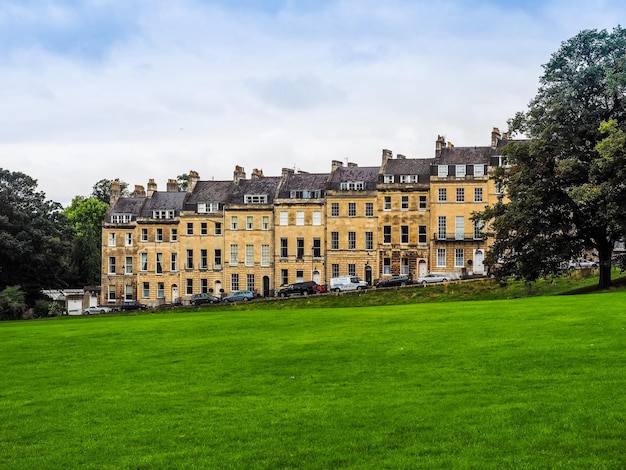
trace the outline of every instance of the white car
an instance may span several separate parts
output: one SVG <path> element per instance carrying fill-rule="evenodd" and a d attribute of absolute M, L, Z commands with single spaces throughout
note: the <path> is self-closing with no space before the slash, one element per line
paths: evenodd
<path fill-rule="evenodd" d="M 99 314 L 112 312 L 114 310 L 110 307 L 104 306 L 92 306 L 83 310 L 83 314 L 86 315 Z"/>
<path fill-rule="evenodd" d="M 442 275 L 432 273 L 424 276 L 422 276 L 417 279 L 417 283 L 420 284 L 426 284 L 433 283 L 446 282 L 450 279 Z"/>

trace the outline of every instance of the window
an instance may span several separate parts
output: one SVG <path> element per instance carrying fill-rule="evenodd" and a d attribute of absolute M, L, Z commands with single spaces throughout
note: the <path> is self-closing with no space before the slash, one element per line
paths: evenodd
<path fill-rule="evenodd" d="M 323 193 L 319 190 L 291 190 L 290 193 L 290 198 L 295 199 L 309 199 L 320 198 Z"/>
<path fill-rule="evenodd" d="M 319 238 L 314 238 L 313 240 L 312 253 L 313 257 L 316 258 L 320 258 L 321 256 L 321 239 Z"/>
<path fill-rule="evenodd" d="M 133 298 L 133 286 L 131 285 L 126 285 L 125 288 L 125 300 L 132 300 Z"/>
<path fill-rule="evenodd" d="M 466 175 L 466 165 L 456 165 L 455 170 L 456 176 L 459 177 L 465 177 Z"/>
<path fill-rule="evenodd" d="M 269 216 L 263 216 L 262 219 L 262 230 L 269 230 Z"/>
<path fill-rule="evenodd" d="M 238 264 L 238 245 L 236 244 L 231 244 L 230 247 L 230 258 L 229 265 L 232 266 L 237 266 Z"/>
<path fill-rule="evenodd" d="M 265 267 L 270 266 L 270 245 L 265 244 L 261 246 L 261 266 Z"/>
<path fill-rule="evenodd" d="M 132 269 L 133 262 L 133 258 L 129 256 L 125 258 L 125 274 L 132 274 L 132 273 L 133 267 Z"/>
<path fill-rule="evenodd" d="M 207 204 L 205 203 L 197 203 L 197 213 L 206 213 L 207 211 Z"/>
<path fill-rule="evenodd" d="M 303 211 L 297 211 L 296 214 L 296 225 L 299 226 L 304 226 L 305 222 L 304 213 Z"/>
<path fill-rule="evenodd" d="M 215 249 L 214 252 L 214 269 L 218 270 L 221 269 L 222 261 L 222 250 L 220 249 Z"/>
<path fill-rule="evenodd" d="M 409 209 L 409 197 L 407 196 L 402 196 L 401 199 L 401 210 L 406 211 Z"/>
<path fill-rule="evenodd" d="M 162 253 L 156 253 L 155 262 L 156 262 L 155 267 L 156 265 L 156 273 L 158 274 L 162 274 L 163 270 L 162 263 Z"/>
<path fill-rule="evenodd" d="M 427 208 L 427 200 L 426 196 L 419 196 L 419 210 L 421 211 L 425 211 Z"/>
<path fill-rule="evenodd" d="M 197 212 L 200 213 L 217 213 L 219 210 L 219 203 L 215 202 L 211 202 L 213 203 L 198 203 L 197 208 Z"/>
<path fill-rule="evenodd" d="M 366 217 L 373 217 L 374 215 L 374 204 L 370 202 L 366 202 L 365 205 L 365 213 Z"/>
<path fill-rule="evenodd" d="M 331 277 L 338 277 L 339 275 L 339 264 L 333 263 L 331 266 Z"/>
<path fill-rule="evenodd" d="M 348 233 L 348 249 L 351 250 L 355 250 L 356 248 L 356 232 L 351 231 L 349 232 Z"/>
<path fill-rule="evenodd" d="M 238 216 L 231 216 L 231 222 L 230 227 L 231 225 L 231 230 L 237 230 L 238 228 Z"/>
<path fill-rule="evenodd" d="M 114 233 L 109 233 L 108 236 L 108 246 L 116 246 L 116 234 Z"/>
<path fill-rule="evenodd" d="M 341 182 L 340 185 L 340 189 L 343 190 L 364 190 L 365 188 L 365 183 L 361 181 L 359 182 Z"/>
<path fill-rule="evenodd" d="M 254 245 L 251 244 L 247 244 L 245 248 L 245 265 L 248 266 L 254 266 Z"/>
<path fill-rule="evenodd" d="M 475 164 L 474 167 L 474 177 L 483 177 L 484 175 L 484 165 L 480 164 L 481 165 Z"/>
<path fill-rule="evenodd" d="M 503 194 L 503 186 L 501 183 L 497 182 L 495 184 L 495 193 L 499 195 Z"/>
<path fill-rule="evenodd" d="M 438 249 L 437 250 L 437 267 L 445 267 L 446 265 L 446 249 L 442 249 L 440 248 Z"/>
<path fill-rule="evenodd" d="M 206 279 L 201 279 L 200 282 L 200 292 L 204 294 L 208 293 L 208 280 Z"/>
<path fill-rule="evenodd" d="M 456 202 L 464 202 L 464 188 L 456 188 Z"/>
<path fill-rule="evenodd" d="M 357 275 L 356 274 L 356 264 L 350 263 L 348 265 L 348 275 L 353 276 Z"/>
<path fill-rule="evenodd" d="M 170 271 L 174 272 L 178 271 L 177 253 L 171 253 L 170 258 Z"/>
<path fill-rule="evenodd" d="M 193 293 L 193 279 L 186 279 L 186 294 L 188 295 L 192 295 Z"/>
<path fill-rule="evenodd" d="M 247 204 L 266 204 L 267 202 L 267 195 L 245 195 L 244 198 L 244 202 Z"/>
<path fill-rule="evenodd" d="M 201 235 L 208 235 L 208 224 L 205 222 L 201 222 L 201 226 L 200 231 Z"/>
<path fill-rule="evenodd" d="M 400 182 L 403 183 L 417 183 L 419 182 L 419 178 L 418 175 L 401 175 L 400 178 Z"/>
<path fill-rule="evenodd" d="M 391 258 L 386 257 L 384 258 L 383 259 L 383 274 L 386 275 L 390 275 L 391 273 Z"/>
<path fill-rule="evenodd" d="M 176 228 L 172 228 L 170 231 L 170 241 L 173 242 L 178 241 L 178 237 L 177 230 Z"/>
<path fill-rule="evenodd" d="M 132 218 L 131 214 L 115 214 L 111 216 L 111 222 L 117 224 L 129 223 L 132 219 Z"/>
<path fill-rule="evenodd" d="M 249 230 L 253 230 L 253 216 L 247 216 L 246 219 L 246 229 Z"/>
<path fill-rule="evenodd" d="M 372 250 L 373 248 L 373 232 L 369 231 L 367 232 L 365 232 L 365 249 L 368 250 Z"/>
<path fill-rule="evenodd" d="M 111 274 L 115 274 L 116 270 L 116 258 L 114 257 L 109 257 L 108 260 L 108 273 Z"/>
<path fill-rule="evenodd" d="M 129 232 L 125 234 L 125 246 L 132 246 L 133 244 L 133 240 L 132 234 L 133 233 Z"/>
<path fill-rule="evenodd" d="M 155 241 L 158 242 L 162 242 L 163 240 L 163 229 L 161 228 L 157 228 L 156 230 Z"/>
<path fill-rule="evenodd" d="M 348 216 L 351 217 L 356 217 L 356 204 L 357 203 L 351 202 L 349 203 L 348 204 Z"/>
<path fill-rule="evenodd" d="M 191 249 L 187 249 L 186 252 L 186 269 L 193 269 L 194 264 L 193 261 L 193 250 Z"/>
<path fill-rule="evenodd" d="M 165 298 L 165 294 L 164 283 L 162 282 L 158 282 L 157 285 L 157 298 L 159 299 L 163 299 Z"/>
<path fill-rule="evenodd" d="M 321 212 L 319 211 L 314 211 L 312 215 L 313 216 L 312 221 L 314 226 L 321 226 Z"/>
<path fill-rule="evenodd" d="M 437 176 L 441 178 L 447 177 L 448 175 L 448 166 L 446 165 L 438 165 L 438 171 Z"/>
<path fill-rule="evenodd" d="M 383 177 L 383 182 L 387 184 L 394 183 L 394 175 L 390 175 L 386 174 Z"/>
<path fill-rule="evenodd" d="M 214 232 L 215 235 L 221 235 L 222 233 L 222 223 L 220 222 L 215 222 L 214 227 L 215 227 Z"/>
<path fill-rule="evenodd" d="M 331 250 L 338 250 L 339 248 L 339 232 L 334 231 L 332 232 L 331 233 Z"/>
<path fill-rule="evenodd" d="M 237 274 L 231 274 L 231 291 L 235 291 L 239 290 L 239 275 Z"/>
<path fill-rule="evenodd" d="M 201 249 L 200 252 L 200 270 L 204 270 L 208 269 L 208 250 L 206 249 Z"/>
<path fill-rule="evenodd" d="M 142 285 L 142 298 L 149 298 L 150 296 L 150 289 L 149 282 L 143 282 Z"/>
<path fill-rule="evenodd" d="M 418 243 L 421 244 L 426 244 L 427 242 L 427 237 L 426 226 L 424 225 L 419 225 L 418 230 Z"/>
<path fill-rule="evenodd" d="M 193 227 L 193 223 L 189 222 L 188 224 L 187 222 L 186 231 L 187 235 L 193 235 L 194 232 Z"/>
<path fill-rule="evenodd" d="M 446 238 L 446 216 L 439 216 L 438 219 L 438 239 L 443 240 Z"/>
<path fill-rule="evenodd" d="M 445 202 L 447 199 L 447 193 L 446 188 L 439 188 L 438 191 L 438 202 Z"/>
<path fill-rule="evenodd" d="M 108 293 L 107 297 L 109 302 L 113 302 L 113 304 L 116 300 L 116 295 L 115 286 L 111 285 L 109 285 L 108 288 Z"/>
<path fill-rule="evenodd" d="M 456 250 L 455 248 L 455 267 L 463 267 L 464 265 L 464 249 L 460 248 L 462 249 L 457 248 Z"/>
<path fill-rule="evenodd" d="M 279 224 L 282 226 L 287 226 L 288 224 L 288 213 L 289 212 L 283 211 L 281 212 L 280 213 L 280 220 Z"/>
<path fill-rule="evenodd" d="M 141 271 L 147 271 L 148 269 L 148 257 L 147 253 L 141 253 L 140 255 Z"/>
<path fill-rule="evenodd" d="M 483 188 L 477 187 L 475 188 L 474 189 L 474 202 L 483 202 Z"/>
<path fill-rule="evenodd" d="M 296 282 L 303 282 L 304 280 L 304 275 L 303 270 L 297 270 L 296 273 Z"/>
<path fill-rule="evenodd" d="M 391 228 L 393 228 L 389 225 L 385 225 L 383 228 L 383 243 L 386 244 L 391 244 Z"/>
<path fill-rule="evenodd" d="M 302 238 L 297 238 L 296 254 L 296 258 L 299 259 L 303 259 L 304 257 L 304 253 L 305 249 L 304 244 L 304 239 Z"/>
<path fill-rule="evenodd" d="M 280 257 L 283 258 L 287 258 L 288 256 L 288 239 L 286 238 L 281 238 L 280 241 Z"/>
<path fill-rule="evenodd" d="M 147 242 L 148 240 L 148 229 L 146 228 L 142 228 L 141 231 L 141 237 L 140 237 L 142 242 Z"/>
<path fill-rule="evenodd" d="M 456 216 L 455 219 L 455 239 L 458 240 L 463 240 L 464 238 L 464 217 L 462 216 Z"/>
<path fill-rule="evenodd" d="M 334 217 L 339 217 L 339 203 L 332 203 L 331 206 L 331 216 Z"/>
<path fill-rule="evenodd" d="M 473 230 L 474 234 L 474 239 L 482 239 L 483 237 L 482 229 L 483 227 L 483 221 L 479 220 L 475 221 L 474 222 L 474 226 Z"/>
<path fill-rule="evenodd" d="M 286 269 L 281 269 L 281 275 L 280 277 L 281 285 L 285 285 L 288 284 L 288 270 Z"/>
<path fill-rule="evenodd" d="M 408 244 L 409 242 L 409 226 L 405 225 L 404 225 L 402 226 L 401 227 L 401 244 Z"/>
<path fill-rule="evenodd" d="M 407 258 L 402 258 L 401 261 L 400 274 L 404 275 L 408 275 L 410 273 L 409 266 L 409 259 Z"/>
<path fill-rule="evenodd" d="M 254 274 L 247 274 L 246 277 L 246 286 L 247 290 L 254 291 L 255 289 L 255 278 Z"/>
<path fill-rule="evenodd" d="M 391 210 L 391 196 L 384 196 L 384 204 L 383 208 L 386 212 L 387 211 Z"/>

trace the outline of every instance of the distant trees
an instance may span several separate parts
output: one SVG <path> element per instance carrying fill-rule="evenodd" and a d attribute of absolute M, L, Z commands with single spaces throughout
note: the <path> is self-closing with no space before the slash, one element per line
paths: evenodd
<path fill-rule="evenodd" d="M 531 142 L 510 144 L 503 151 L 512 166 L 498 170 L 495 176 L 497 183 L 505 187 L 509 202 L 501 201 L 476 216 L 491 223 L 494 245 L 487 259 L 488 264 L 500 263 L 505 271 L 514 271 L 528 280 L 559 272 L 562 262 L 578 256 L 586 249 L 594 249 L 599 257 L 600 273 L 599 288 L 609 287 L 611 280 L 611 259 L 614 243 L 626 235 L 626 168 L 624 131 L 626 127 L 626 30 L 618 26 L 612 31 L 585 30 L 563 43 L 544 68 L 538 92 L 526 112 L 518 113 L 510 122 L 509 132 L 526 135 Z"/>
<path fill-rule="evenodd" d="M 113 181 L 120 183 L 121 196 L 128 196 L 128 184 L 118 178 L 117 178 L 113 180 L 107 179 L 102 179 L 95 183 L 92 190 L 91 197 L 96 199 L 103 203 L 108 205 L 110 201 L 110 197 L 111 185 Z"/>

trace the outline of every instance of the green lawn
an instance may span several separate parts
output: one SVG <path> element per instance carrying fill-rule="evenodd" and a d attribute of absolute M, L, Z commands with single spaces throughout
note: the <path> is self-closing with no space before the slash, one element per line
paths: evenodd
<path fill-rule="evenodd" d="M 0 323 L 0 468 L 4 469 L 295 468 L 506 468 L 517 469 L 626 468 L 626 291 L 608 293 L 505 300 L 425 303 L 388 306 L 249 311 L 227 308 L 130 316 L 103 316 Z"/>

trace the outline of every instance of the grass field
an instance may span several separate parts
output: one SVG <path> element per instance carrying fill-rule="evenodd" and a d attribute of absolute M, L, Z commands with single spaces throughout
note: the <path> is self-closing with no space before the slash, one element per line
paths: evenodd
<path fill-rule="evenodd" d="M 91 468 L 95 469 L 276 468 L 477 468 L 614 469 L 626 467 L 626 306 L 626 291 L 588 295 L 540 297 L 522 299 L 364 307 L 263 310 L 211 309 L 130 316 L 106 316 L 0 323 L 0 469 Z"/>

